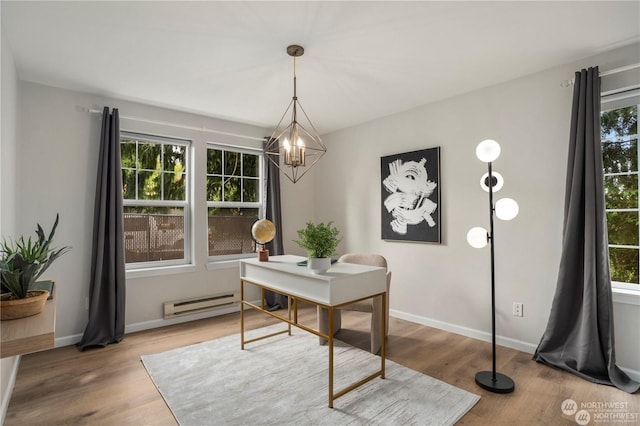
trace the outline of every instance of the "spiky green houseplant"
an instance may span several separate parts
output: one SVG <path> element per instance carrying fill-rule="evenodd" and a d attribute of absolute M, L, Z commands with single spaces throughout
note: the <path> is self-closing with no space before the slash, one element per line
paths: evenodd
<path fill-rule="evenodd" d="M 340 236 L 340 232 L 337 228 L 333 226 L 333 222 L 315 224 L 309 220 L 304 228 L 297 230 L 298 240 L 292 240 L 297 244 L 306 250 L 309 258 L 328 258 L 335 254 L 337 246 L 342 239 Z"/>
<path fill-rule="evenodd" d="M 36 232 L 38 239 L 34 240 L 21 236 L 16 240 L 10 240 L 4 239 L 0 246 L 0 267 L 2 290 L 10 293 L 9 299 L 23 299 L 28 297 L 28 293 L 31 287 L 36 281 L 51 265 L 54 261 L 68 251 L 70 247 L 64 247 L 57 249 L 52 248 L 51 244 L 59 221 L 59 215 L 56 215 L 56 220 L 47 238 L 42 227 L 38 223 Z"/>

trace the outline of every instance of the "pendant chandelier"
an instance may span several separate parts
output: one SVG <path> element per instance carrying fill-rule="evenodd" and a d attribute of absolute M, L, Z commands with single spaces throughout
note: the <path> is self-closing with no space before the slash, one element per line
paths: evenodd
<path fill-rule="evenodd" d="M 304 54 L 304 48 L 298 45 L 289 45 L 286 52 L 293 57 L 293 97 L 265 147 L 264 154 L 276 167 L 284 173 L 291 182 L 295 183 L 310 170 L 313 166 L 326 152 L 326 148 L 312 123 L 298 100 L 296 88 L 296 58 Z"/>

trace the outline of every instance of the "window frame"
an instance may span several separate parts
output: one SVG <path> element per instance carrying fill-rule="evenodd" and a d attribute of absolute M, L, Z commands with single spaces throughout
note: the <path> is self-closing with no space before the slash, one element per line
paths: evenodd
<path fill-rule="evenodd" d="M 139 200 L 125 199 L 123 194 L 123 207 L 175 207 L 183 209 L 183 225 L 184 255 L 182 259 L 173 259 L 156 261 L 136 262 L 127 263 L 125 258 L 125 268 L 127 272 L 150 270 L 160 270 L 174 267 L 182 267 L 192 265 L 193 253 L 192 246 L 193 236 L 192 215 L 193 207 L 192 184 L 194 174 L 192 157 L 193 141 L 185 138 L 162 136 L 149 133 L 121 130 L 120 135 L 120 144 L 123 140 L 135 140 L 139 142 L 146 142 L 164 145 L 176 145 L 185 147 L 185 200 Z M 138 182 L 136 178 L 136 186 L 135 193 L 138 194 Z M 120 171 L 131 168 L 123 168 L 121 163 Z M 165 185 L 160 185 L 163 193 Z M 136 160 L 138 155 L 136 144 Z"/>
<path fill-rule="evenodd" d="M 264 218 L 266 209 L 265 162 L 264 153 L 262 149 L 247 147 L 242 147 L 234 145 L 217 142 L 206 142 L 206 152 L 208 157 L 209 149 L 213 149 L 244 154 L 256 155 L 258 158 L 258 190 L 257 190 L 259 198 L 258 202 L 218 201 L 212 201 L 208 200 L 208 195 L 205 190 L 206 210 L 207 222 L 209 217 L 208 208 L 258 208 L 258 219 Z M 209 250 L 207 246 L 207 259 L 210 264 L 221 262 L 226 262 L 241 259 L 255 257 L 255 252 L 248 253 L 217 255 L 209 255 Z M 205 181 L 210 176 L 205 163 Z M 207 223 L 206 231 L 208 232 L 209 228 Z M 242 173 L 239 177 L 243 177 Z"/>
<path fill-rule="evenodd" d="M 610 111 L 636 105 L 637 107 L 637 113 L 640 117 L 640 98 L 637 90 L 633 90 L 625 93 L 613 92 L 615 93 L 603 93 L 601 96 L 601 114 Z M 637 176 L 640 187 L 640 140 L 638 136 L 640 132 L 636 134 L 627 136 L 623 139 L 632 140 L 635 138 L 637 146 L 636 153 L 637 157 L 638 170 L 626 172 L 605 173 L 603 169 L 603 179 L 608 177 L 617 176 Z M 631 292 L 640 297 L 640 284 L 637 284 L 615 281 L 611 278 L 611 285 L 613 290 L 617 290 L 621 293 L 628 294 Z M 640 196 L 636 208 L 619 208 L 607 209 L 605 201 L 605 215 L 610 212 L 633 212 L 640 215 Z M 623 248 L 640 250 L 640 226 L 638 227 L 639 245 L 608 244 L 608 248 Z M 605 138 L 601 135 L 601 144 L 609 140 Z"/>

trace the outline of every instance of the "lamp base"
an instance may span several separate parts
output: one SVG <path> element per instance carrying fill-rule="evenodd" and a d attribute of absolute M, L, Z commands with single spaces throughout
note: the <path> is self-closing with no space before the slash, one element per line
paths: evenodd
<path fill-rule="evenodd" d="M 496 381 L 493 380 L 493 371 L 483 371 L 477 373 L 475 377 L 475 382 L 482 388 L 491 392 L 504 394 L 513 392 L 515 388 L 515 382 L 507 376 L 497 372 L 495 374 Z"/>

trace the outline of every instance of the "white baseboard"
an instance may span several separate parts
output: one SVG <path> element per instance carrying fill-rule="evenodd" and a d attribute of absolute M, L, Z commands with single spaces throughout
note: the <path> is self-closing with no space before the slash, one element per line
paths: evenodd
<path fill-rule="evenodd" d="M 429 318 L 403 312 L 398 310 L 390 309 L 390 316 L 438 329 L 483 341 L 492 342 L 492 337 L 490 333 Z M 496 338 L 496 344 L 521 351 L 526 353 L 533 354 L 537 348 L 537 344 L 526 342 L 519 340 L 497 335 Z M 619 366 L 629 377 L 636 381 L 640 381 L 640 371 L 635 370 L 628 368 Z"/>
<path fill-rule="evenodd" d="M 390 309 L 390 315 L 394 317 L 427 326 L 488 342 L 492 342 L 492 336 L 490 333 L 429 318 L 407 313 L 401 311 Z M 535 352 L 537 345 L 519 340 L 496 335 L 496 344 L 532 354 Z"/>
<path fill-rule="evenodd" d="M 159 319 L 133 324 L 127 325 L 125 328 L 125 334 L 130 333 L 177 324 L 223 315 L 236 312 L 239 312 L 239 304 L 234 304 L 236 305 L 216 309 L 209 311 L 196 314 L 186 315 L 168 319 Z"/>
<path fill-rule="evenodd" d="M 622 367 L 618 365 L 618 367 L 622 370 L 632 379 L 637 382 L 640 382 L 640 371 L 639 371 L 624 367 Z"/>
<path fill-rule="evenodd" d="M 159 319 L 127 325 L 125 327 L 125 334 L 152 329 L 202 319 L 223 315 L 240 311 L 239 303 L 234 305 L 196 314 L 182 316 L 170 319 Z M 82 337 L 82 334 L 75 334 L 77 335 L 66 336 L 55 339 L 55 347 L 60 347 L 74 345 L 81 341 Z M 259 301 L 255 301 L 251 303 L 259 304 Z"/>
<path fill-rule="evenodd" d="M 10 377 L 6 389 L 2 389 L 2 399 L 0 409 L 0 425 L 4 424 L 5 417 L 8 409 L 9 404 L 15 384 L 20 363 L 21 355 L 17 355 L 14 363 L 10 373 Z"/>

